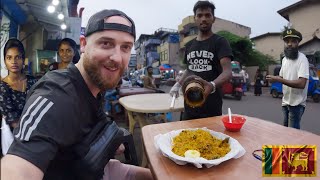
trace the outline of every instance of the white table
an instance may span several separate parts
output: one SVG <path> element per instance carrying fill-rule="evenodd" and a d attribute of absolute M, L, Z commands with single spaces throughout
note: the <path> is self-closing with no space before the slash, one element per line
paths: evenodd
<path fill-rule="evenodd" d="M 150 124 L 145 114 L 152 113 L 160 113 L 175 112 L 179 112 L 183 111 L 184 107 L 184 100 L 182 96 L 176 98 L 175 103 L 173 108 L 170 108 L 172 98 L 169 94 L 159 93 L 153 93 L 151 94 L 142 94 L 127 96 L 123 97 L 119 99 L 120 104 L 127 110 L 129 122 L 129 132 L 133 134 L 135 123 L 139 123 L 140 128 L 146 125 Z M 147 161 L 145 153 L 143 152 L 141 167 L 146 167 Z M 165 117 L 162 119 L 166 119 Z M 135 113 L 135 115 L 132 114 Z M 143 149 L 144 152 L 144 148 Z"/>
<path fill-rule="evenodd" d="M 146 119 L 145 116 L 146 113 L 160 113 L 175 112 L 179 112 L 183 111 L 184 107 L 183 97 L 176 98 L 175 103 L 173 108 L 170 108 L 172 98 L 169 94 L 159 93 L 153 93 L 151 94 L 142 94 L 127 96 L 123 97 L 119 99 L 120 104 L 126 109 L 128 113 L 129 123 L 129 130 L 132 134 L 133 133 L 135 124 L 138 122 L 141 128 L 146 125 L 149 124 Z M 136 113 L 136 114 L 135 118 L 132 113 Z"/>

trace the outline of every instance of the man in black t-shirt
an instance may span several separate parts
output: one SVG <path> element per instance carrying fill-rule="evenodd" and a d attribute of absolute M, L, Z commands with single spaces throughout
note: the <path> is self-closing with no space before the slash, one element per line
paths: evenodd
<path fill-rule="evenodd" d="M 77 146 L 83 143 L 86 138 L 97 124 L 106 120 L 106 115 L 102 112 L 101 93 L 116 86 L 129 62 L 131 51 L 135 38 L 135 27 L 134 23 L 127 15 L 120 11 L 116 10 L 102 10 L 91 17 L 86 28 L 86 34 L 80 38 L 81 58 L 76 65 L 70 64 L 67 69 L 60 70 L 49 72 L 35 84 L 29 92 L 27 101 L 25 105 L 19 125 L 14 132 L 15 139 L 9 150 L 7 155 L 1 160 L 1 179 L 9 179 L 18 180 L 22 179 L 31 180 L 49 179 L 62 180 L 84 179 L 81 175 L 81 170 L 73 168 L 83 159 L 78 152 Z M 103 179 L 153 179 L 150 170 L 132 165 L 126 165 L 114 160 L 111 161 L 105 166 Z"/>
<path fill-rule="evenodd" d="M 202 82 L 204 86 L 204 95 L 206 99 L 205 103 L 200 107 L 189 107 L 185 102 L 185 110 L 182 119 L 187 120 L 192 119 L 209 117 L 214 116 L 218 116 L 222 114 L 222 96 L 220 87 L 225 82 L 231 79 L 231 68 L 232 50 L 226 39 L 212 32 L 211 27 L 215 20 L 214 12 L 215 6 L 208 1 L 198 1 L 193 8 L 195 22 L 199 30 L 197 37 L 189 42 L 185 46 L 185 54 L 184 61 L 187 65 L 187 69 L 182 76 L 182 78 L 171 88 L 170 92 L 171 96 L 178 96 L 178 92 L 184 83 L 194 79 L 196 79 Z"/>

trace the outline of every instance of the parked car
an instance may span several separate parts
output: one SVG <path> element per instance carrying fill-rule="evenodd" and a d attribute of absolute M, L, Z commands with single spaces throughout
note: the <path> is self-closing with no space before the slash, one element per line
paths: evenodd
<path fill-rule="evenodd" d="M 135 84 L 141 87 L 143 87 L 143 77 L 147 75 L 147 67 L 145 67 L 143 68 L 138 70 L 134 73 L 135 79 Z M 160 86 L 161 80 L 161 75 L 159 67 L 153 67 L 153 74 L 154 82 L 157 88 L 161 87 Z"/>

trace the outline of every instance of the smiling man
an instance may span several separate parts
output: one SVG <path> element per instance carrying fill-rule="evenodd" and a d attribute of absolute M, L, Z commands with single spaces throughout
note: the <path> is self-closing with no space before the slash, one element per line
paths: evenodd
<path fill-rule="evenodd" d="M 185 46 L 185 52 L 184 61 L 187 65 L 187 69 L 184 73 L 179 81 L 171 88 L 170 93 L 173 96 L 178 96 L 179 89 L 188 82 L 194 79 L 201 81 L 205 89 L 204 95 L 206 98 L 204 105 L 196 108 L 190 107 L 185 103 L 185 110 L 183 116 L 184 120 L 209 117 L 214 116 L 218 116 L 222 114 L 222 99 L 221 88 L 222 84 L 231 78 L 231 60 L 233 57 L 231 47 L 226 39 L 218 35 L 213 33 L 211 29 L 213 24 L 215 21 L 215 16 L 214 14 L 215 8 L 214 4 L 208 1 L 198 1 L 194 6 L 193 10 L 194 14 L 194 19 L 199 31 L 197 37 L 189 42 Z"/>
<path fill-rule="evenodd" d="M 81 144 L 99 122 L 105 121 L 107 117 L 101 110 L 102 106 L 101 102 L 102 98 L 100 92 L 116 87 L 116 86 L 129 62 L 130 54 L 135 38 L 135 27 L 134 23 L 127 15 L 120 11 L 116 10 L 103 10 L 93 15 L 89 20 L 86 30 L 85 37 L 80 37 L 80 43 L 82 55 L 79 62 L 75 65 L 70 65 L 67 69 L 49 72 L 30 89 L 29 97 L 23 111 L 21 120 L 19 126 L 14 131 L 15 139 L 6 156 L 1 161 L 1 179 L 6 180 L 18 180 L 23 179 L 30 180 L 51 179 L 57 179 L 61 180 L 68 179 L 83 179 L 82 172 L 74 168 L 83 157 L 76 145 Z M 125 165 L 115 160 L 111 160 L 107 165 L 103 165 L 104 171 L 103 179 L 153 179 L 150 170 L 135 166 Z M 97 152 L 96 156 L 101 156 Z"/>

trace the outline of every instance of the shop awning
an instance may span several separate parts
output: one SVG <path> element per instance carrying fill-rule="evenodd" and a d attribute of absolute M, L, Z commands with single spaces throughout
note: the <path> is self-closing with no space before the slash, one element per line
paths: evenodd
<path fill-rule="evenodd" d="M 161 64 L 163 65 L 159 66 L 159 69 L 162 70 L 170 70 L 173 68 L 168 64 Z"/>

